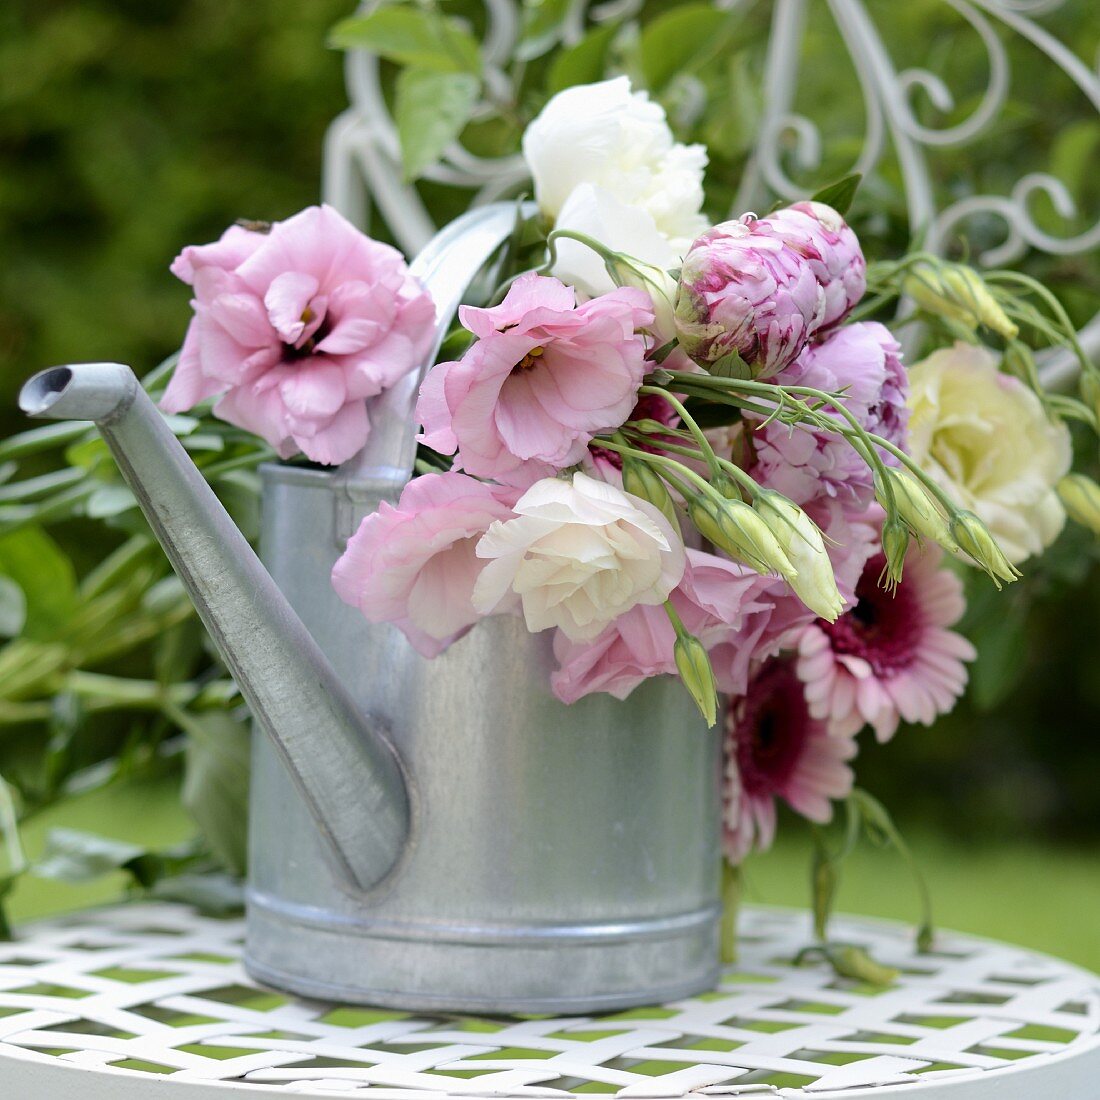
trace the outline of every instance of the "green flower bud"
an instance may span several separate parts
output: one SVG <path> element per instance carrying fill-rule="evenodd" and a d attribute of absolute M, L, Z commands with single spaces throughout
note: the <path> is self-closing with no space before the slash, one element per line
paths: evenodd
<path fill-rule="evenodd" d="M 738 484 L 731 478 L 724 473 L 720 477 L 714 478 L 711 482 L 712 486 L 725 498 L 731 500 L 743 501 L 744 497 Z"/>
<path fill-rule="evenodd" d="M 649 295 L 653 304 L 655 320 L 650 330 L 665 340 L 675 334 L 674 309 L 678 286 L 677 279 L 667 271 L 631 256 L 617 252 L 605 261 L 605 266 L 615 286 L 641 289 Z"/>
<path fill-rule="evenodd" d="M 909 526 L 899 518 L 887 518 L 883 525 L 881 539 L 884 554 L 886 559 L 885 574 L 886 583 L 891 590 L 895 589 L 902 579 L 905 560 L 910 541 Z"/>
<path fill-rule="evenodd" d="M 652 504 L 662 512 L 673 526 L 674 531 L 680 531 L 679 521 L 674 502 L 665 482 L 648 463 L 628 456 L 624 456 L 622 470 L 623 487 L 626 492 Z"/>
<path fill-rule="evenodd" d="M 958 548 L 950 532 L 947 520 L 938 503 L 919 480 L 907 471 L 888 467 L 885 471 L 889 486 L 893 491 L 893 503 L 899 518 L 909 530 L 919 537 L 928 538 L 954 553 Z M 879 475 L 875 476 L 875 493 L 878 501 L 889 513 L 890 509 L 889 497 Z"/>
<path fill-rule="evenodd" d="M 1057 486 L 1058 495 L 1070 518 L 1100 536 L 1100 485 L 1087 476 L 1080 474 L 1069 474 L 1061 479 Z"/>
<path fill-rule="evenodd" d="M 951 533 L 961 551 L 967 555 L 994 580 L 997 587 L 1001 587 L 1001 582 L 1010 583 L 1016 580 L 1021 574 L 1009 561 L 983 522 L 974 513 L 964 510 L 956 513 L 951 522 Z"/>
<path fill-rule="evenodd" d="M 740 500 L 720 500 L 709 495 L 698 497 L 689 504 L 688 510 L 691 520 L 702 535 L 716 547 L 762 574 L 776 573 L 791 581 L 797 576 L 797 570 L 783 550 L 769 526 L 751 507 Z"/>
<path fill-rule="evenodd" d="M 908 295 L 925 311 L 958 323 L 973 332 L 981 325 L 1009 339 L 1018 335 L 1018 329 L 991 293 L 979 273 L 969 266 L 945 261 L 936 262 L 923 261 L 913 267 L 903 281 L 902 290 Z"/>
<path fill-rule="evenodd" d="M 715 725 L 717 713 L 717 685 L 707 651 L 697 637 L 678 629 L 674 649 L 675 663 L 681 679 L 710 728 Z"/>
<path fill-rule="evenodd" d="M 844 602 L 838 589 L 832 564 L 827 552 L 821 531 L 801 508 L 780 493 L 761 489 L 756 495 L 755 509 L 770 528 L 784 553 L 795 567 L 795 575 L 786 577 L 793 590 L 803 603 L 823 619 L 833 623 L 844 609 Z"/>

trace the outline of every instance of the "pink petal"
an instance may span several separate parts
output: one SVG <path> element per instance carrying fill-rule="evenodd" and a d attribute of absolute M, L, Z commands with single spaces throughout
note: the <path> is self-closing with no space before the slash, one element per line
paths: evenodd
<path fill-rule="evenodd" d="M 323 429 L 310 436 L 295 435 L 294 439 L 306 456 L 316 462 L 327 465 L 339 465 L 354 456 L 366 443 L 370 430 L 370 424 L 365 402 L 355 401 L 343 406 Z"/>
<path fill-rule="evenodd" d="M 319 282 L 315 276 L 295 271 L 286 271 L 274 278 L 263 298 L 270 322 L 285 343 L 295 345 L 306 335 L 307 326 L 312 325 L 315 331 L 323 318 L 323 312 L 319 317 L 314 310 L 307 314 L 311 301 L 318 292 Z"/>

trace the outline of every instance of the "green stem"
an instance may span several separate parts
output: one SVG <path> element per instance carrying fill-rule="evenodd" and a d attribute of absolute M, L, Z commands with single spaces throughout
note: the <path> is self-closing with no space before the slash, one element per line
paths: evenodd
<path fill-rule="evenodd" d="M 639 390 L 640 394 L 660 397 L 673 407 L 698 444 L 701 455 L 710 469 L 713 477 L 719 478 L 722 472 L 718 458 L 705 434 L 683 404 L 675 395 L 660 387 L 644 385 Z"/>
<path fill-rule="evenodd" d="M 667 615 L 678 637 L 682 637 L 688 633 L 683 623 L 681 618 L 670 600 L 666 600 L 663 605 Z"/>
<path fill-rule="evenodd" d="M 19 835 L 19 824 L 14 801 L 9 784 L 0 776 L 0 835 L 2 835 L 8 865 L 5 878 L 19 875 L 26 869 L 27 863 Z"/>
<path fill-rule="evenodd" d="M 770 396 L 782 403 L 793 395 L 808 396 L 831 406 L 849 425 L 850 430 L 842 433 L 853 448 L 878 475 L 883 488 L 888 510 L 892 513 L 896 511 L 895 497 L 883 461 L 874 449 L 870 435 L 856 417 L 843 403 L 838 396 L 813 387 L 799 386 L 788 387 L 756 381 L 711 378 L 708 382 L 711 386 Z M 819 416 L 803 402 L 795 402 L 795 408 L 805 419 L 815 426 L 829 428 L 828 419 Z M 680 372 L 670 372 L 674 382 L 682 378 L 699 380 L 701 376 L 684 374 Z"/>
<path fill-rule="evenodd" d="M 662 475 L 672 482 L 681 494 L 688 498 L 693 494 L 685 491 L 681 478 L 686 478 L 697 485 L 702 492 L 719 500 L 724 501 L 715 489 L 702 477 L 681 463 L 661 455 L 631 447 L 603 437 L 598 437 L 598 446 L 620 453 L 663 468 Z M 664 471 L 668 471 L 673 476 L 669 477 Z"/>
<path fill-rule="evenodd" d="M 734 866 L 723 860 L 721 890 L 723 909 L 720 925 L 720 959 L 725 964 L 731 964 L 737 961 L 737 932 L 738 918 L 743 895 L 743 877 L 740 867 Z"/>
<path fill-rule="evenodd" d="M 715 459 L 719 466 L 721 473 L 729 475 L 747 490 L 751 496 L 755 497 L 760 491 L 760 486 L 752 477 L 734 463 L 715 454 Z M 661 450 L 704 461 L 706 457 L 699 449 L 672 443 L 661 437 L 660 442 Z M 628 428 L 627 435 L 645 435 Z"/>
<path fill-rule="evenodd" d="M 1065 335 L 1086 374 L 1096 372 L 1096 368 L 1085 352 L 1078 339 L 1076 329 L 1060 301 L 1050 290 L 1037 281 L 1020 272 L 1008 271 L 989 272 L 985 277 L 986 281 L 992 283 L 1004 282 L 1022 285 L 1041 298 L 1049 307 L 1062 327 Z"/>

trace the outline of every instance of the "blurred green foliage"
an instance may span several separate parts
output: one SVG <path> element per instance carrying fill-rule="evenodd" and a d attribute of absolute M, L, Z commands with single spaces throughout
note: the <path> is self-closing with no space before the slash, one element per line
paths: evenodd
<path fill-rule="evenodd" d="M 316 199 L 325 126 L 345 106 L 341 55 L 324 47 L 330 28 L 354 10 L 353 0 L 10 0 L 0 9 L 0 437 L 24 428 L 13 394 L 31 370 L 62 360 L 119 359 L 143 372 L 177 347 L 189 317 L 186 291 L 166 270 L 181 246 L 213 238 L 238 217 L 280 219 Z M 0 633 L 15 638 L 0 650 L 0 820 L 9 812 L 36 815 L 79 790 L 191 768 L 183 796 L 210 843 L 187 852 L 159 852 L 160 864 L 117 850 L 113 866 L 131 868 L 134 879 L 203 865 L 210 849 L 222 864 L 239 867 L 243 855 L 226 822 L 240 821 L 239 784 L 202 781 L 203 773 L 236 774 L 244 767 L 223 675 L 98 443 L 85 430 L 58 447 L 0 448 Z M 921 817 L 961 834 L 1100 836 L 1100 587 L 1094 545 L 1072 530 L 1016 590 L 997 596 L 980 581 L 973 588 L 968 627 L 982 650 L 969 698 L 934 728 L 903 731 L 889 747 L 875 746 L 866 736 L 860 780 L 905 819 Z M 568 50 L 557 48 L 563 0 L 528 3 L 523 37 L 524 75 L 515 101 L 464 129 L 469 147 L 486 155 L 514 150 L 526 121 L 551 90 L 627 70 L 663 101 L 681 138 L 709 144 L 708 206 L 716 218 L 729 212 L 745 172 L 761 114 L 761 75 L 772 4 L 743 5 L 720 13 L 701 5 L 649 0 L 641 33 L 611 19 Z M 1006 192 L 1027 172 L 1050 171 L 1063 178 L 1081 213 L 1066 217 L 1037 196 L 1032 214 L 1043 229 L 1064 236 L 1087 229 L 1100 213 L 1100 117 L 1067 77 L 1028 43 L 1004 34 L 1015 73 L 1012 98 L 998 119 L 975 144 L 931 157 L 934 184 L 943 197 Z M 920 89 L 912 91 L 919 118 L 928 125 L 949 126 L 977 108 L 988 82 L 989 60 L 981 40 L 942 0 L 867 0 L 900 67 L 922 65 L 945 75 L 955 105 L 940 114 Z M 811 4 L 796 108 L 822 123 L 823 164 L 799 168 L 789 135 L 782 142 L 786 167 L 807 192 L 846 173 L 858 156 L 866 126 L 856 75 L 824 3 Z M 465 122 L 478 69 L 463 46 L 462 23 L 442 58 L 429 43 L 385 47 L 376 25 L 372 42 L 414 74 L 397 79 L 398 65 L 383 62 L 412 177 Z M 245 527 L 255 523 L 252 469 L 266 453 L 239 433 L 180 418 L 178 431 Z M 896 257 L 912 244 L 899 168 L 890 162 L 860 190 L 852 216 L 872 258 Z M 1055 289 L 1079 324 L 1100 308 L 1100 257 L 1026 255 L 1020 265 Z M 1100 47 L 1100 9 L 1092 0 L 1068 0 L 1042 23 L 1088 63 Z M 1004 226 L 988 218 L 967 223 L 956 251 L 974 253 L 1000 242 Z M 452 20 L 465 20 L 475 38 L 484 30 L 484 6 L 474 0 L 449 0 L 441 7 Z M 464 207 L 466 196 L 438 185 L 421 185 L 440 222 Z M 105 856 L 94 846 L 69 837 L 56 866 L 96 866 Z M 106 588 L 97 564 L 108 556 L 122 571 Z M 424 109 L 446 93 L 450 107 L 442 118 Z"/>

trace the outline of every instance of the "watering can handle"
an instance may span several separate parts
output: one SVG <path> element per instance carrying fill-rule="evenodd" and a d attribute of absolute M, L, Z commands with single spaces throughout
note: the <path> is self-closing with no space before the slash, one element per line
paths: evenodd
<path fill-rule="evenodd" d="M 443 341 L 473 277 L 513 231 L 517 217 L 517 203 L 503 201 L 472 209 L 441 230 L 412 262 L 411 270 L 431 295 L 436 307 L 435 335 L 427 359 L 419 371 L 412 372 L 370 405 L 371 434 L 364 448 L 340 468 L 338 479 L 346 497 L 361 500 L 406 482 L 411 477 L 415 460 L 417 424 L 414 411 L 420 384 L 437 357 Z M 533 203 L 520 204 L 518 214 L 527 217 L 538 211 Z M 337 533 L 346 539 L 352 532 L 346 529 Z"/>

